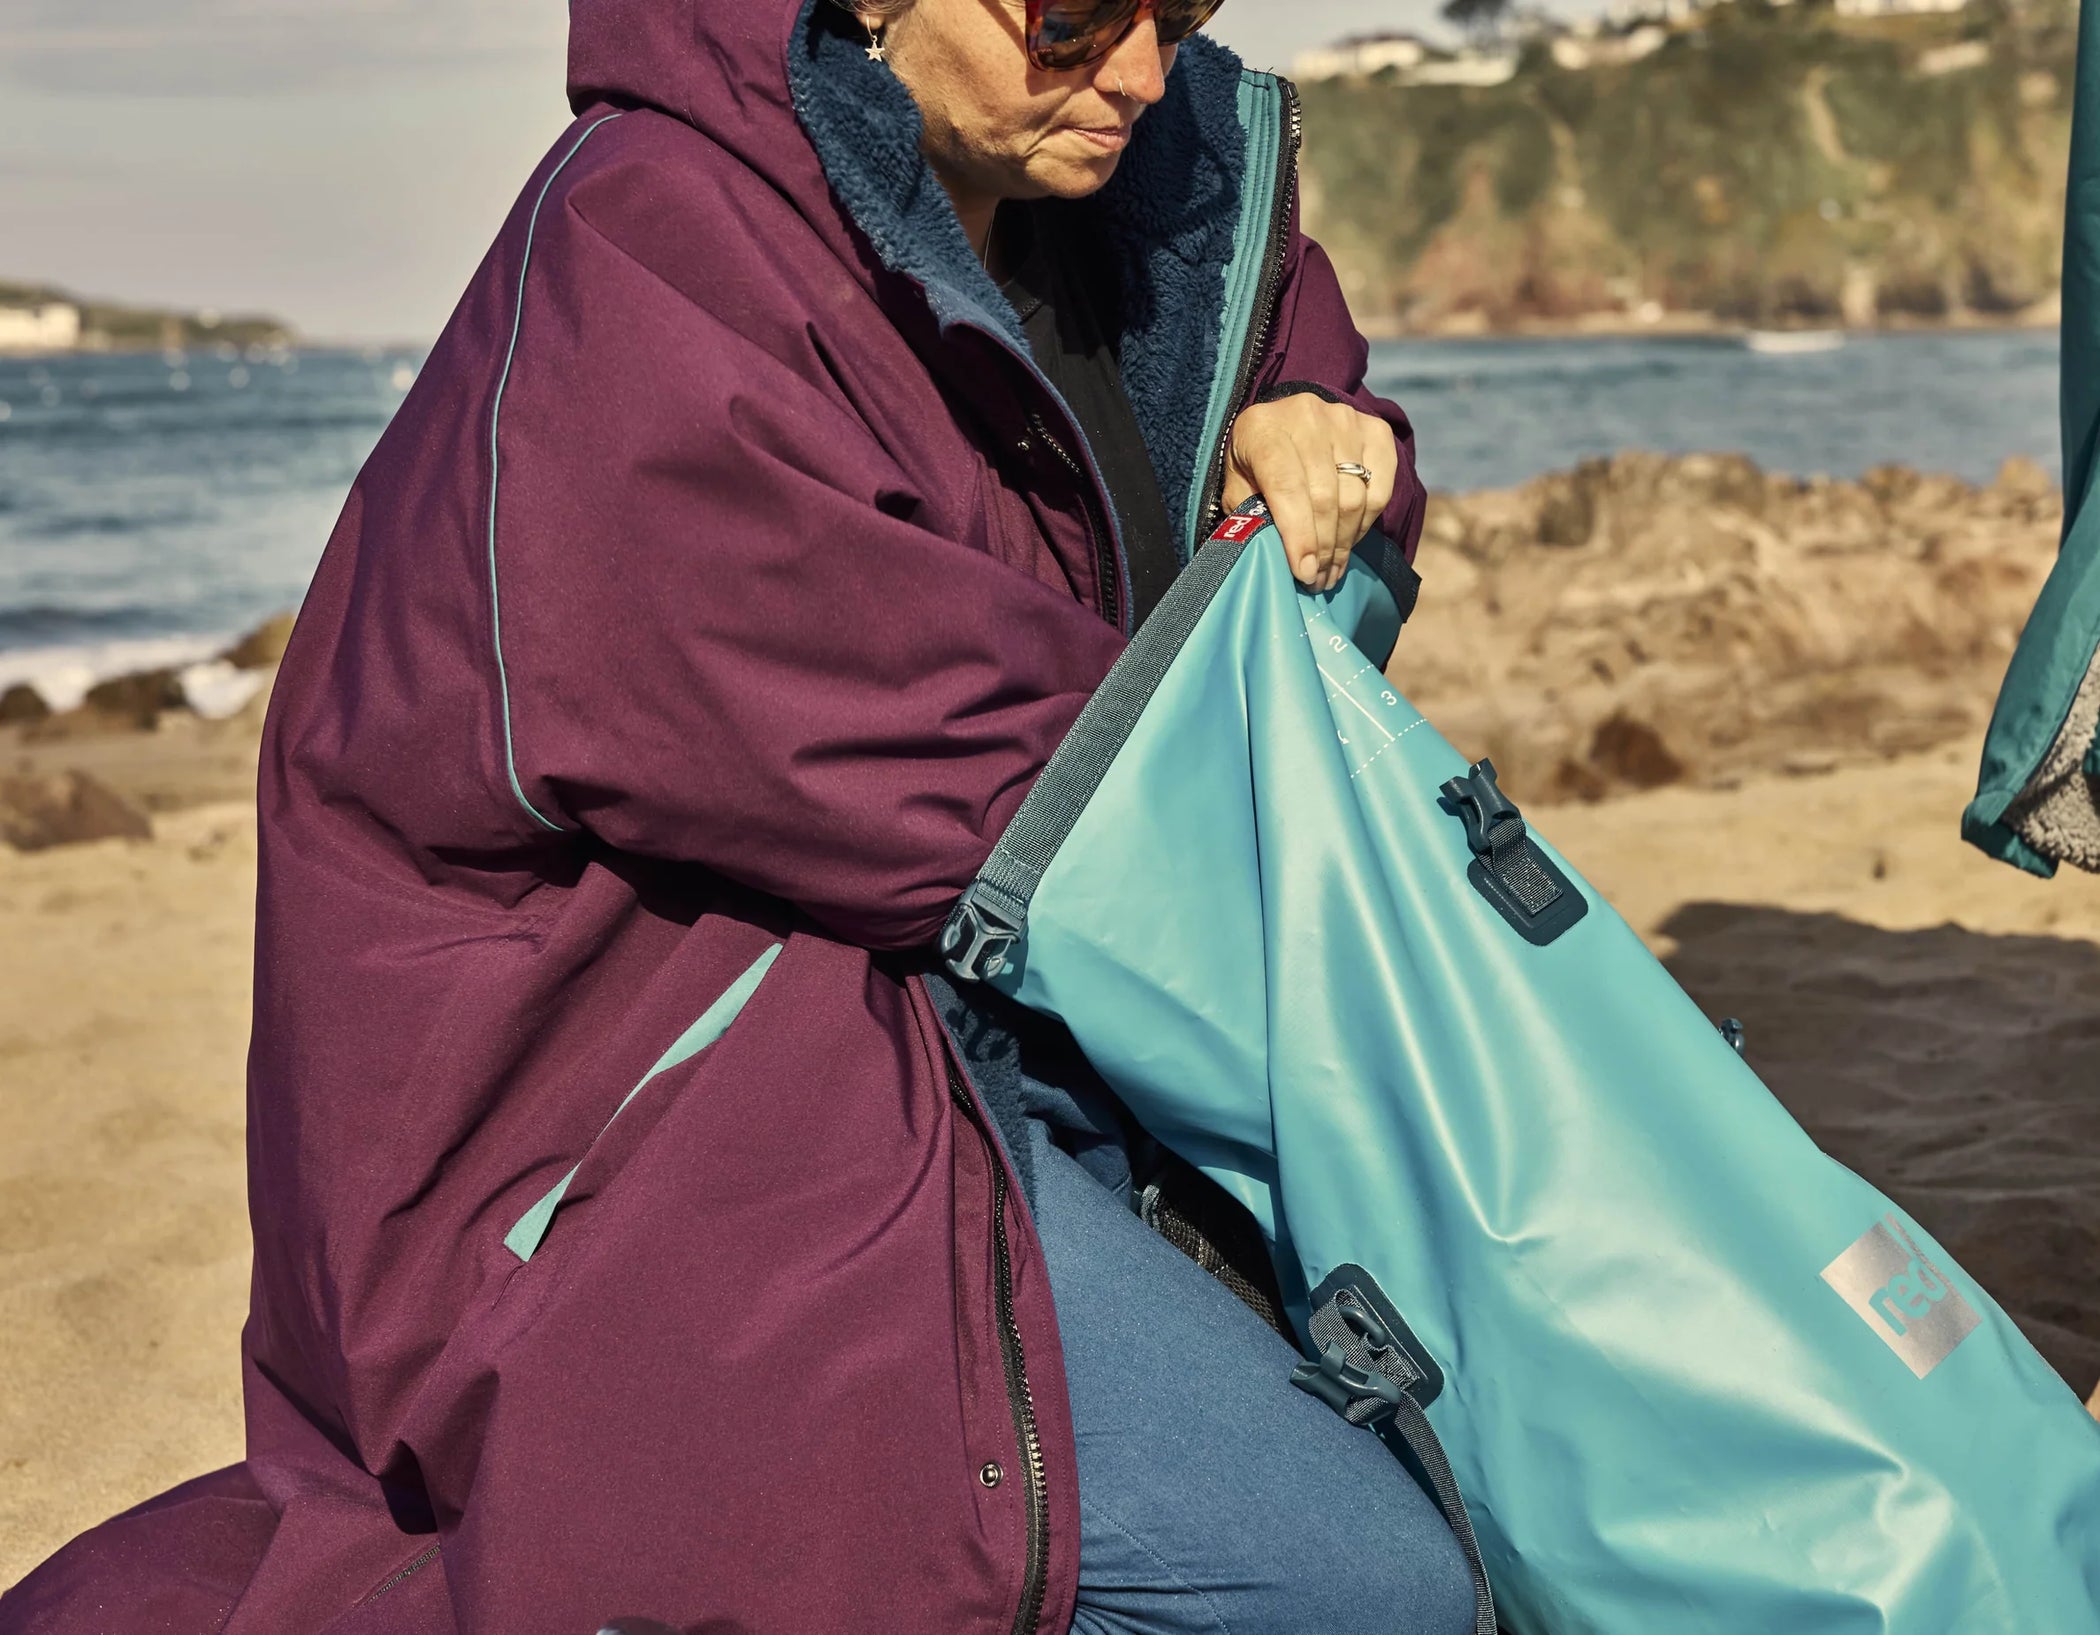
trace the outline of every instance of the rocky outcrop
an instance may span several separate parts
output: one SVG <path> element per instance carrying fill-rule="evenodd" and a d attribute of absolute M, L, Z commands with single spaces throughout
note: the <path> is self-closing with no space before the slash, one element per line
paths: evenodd
<path fill-rule="evenodd" d="M 101 782 L 79 771 L 0 778 L 0 840 L 22 852 L 108 839 L 151 839 L 153 831 L 149 815 Z"/>
<path fill-rule="evenodd" d="M 80 708 L 109 725 L 151 730 L 156 727 L 162 714 L 188 707 L 178 672 L 171 669 L 158 669 L 119 676 L 90 688 Z"/>
<path fill-rule="evenodd" d="M 269 675 L 283 659 L 296 617 L 285 613 L 268 620 L 206 664 L 145 670 L 113 677 L 90 688 L 77 707 L 56 714 L 32 687 L 18 685 L 0 696 L 0 727 L 21 726 L 31 738 L 49 741 L 137 731 L 156 731 L 168 715 L 198 713 L 215 718 L 238 714 L 257 696 L 267 696 Z"/>
<path fill-rule="evenodd" d="M 48 719 L 53 713 L 49 704 L 36 688 L 26 683 L 17 683 L 0 692 L 0 726 L 21 725 L 32 725 Z"/>
<path fill-rule="evenodd" d="M 1512 792 L 1533 799 L 1587 799 L 1679 781 L 1715 785 L 1770 771 L 1805 774 L 1981 735 L 2018 635 L 2055 558 L 2061 505 L 2046 475 L 2027 461 L 2012 461 L 1989 488 L 1890 466 L 1851 483 L 1770 476 L 1742 458 L 1630 453 L 1503 490 L 1433 500 L 1420 563 L 1426 588 L 1394 673 L 1461 751 L 1492 755 Z"/>
<path fill-rule="evenodd" d="M 220 655 L 220 659 L 243 671 L 272 668 L 281 662 L 286 652 L 295 624 L 296 615 L 288 613 L 274 617 L 246 635 L 240 641 Z"/>

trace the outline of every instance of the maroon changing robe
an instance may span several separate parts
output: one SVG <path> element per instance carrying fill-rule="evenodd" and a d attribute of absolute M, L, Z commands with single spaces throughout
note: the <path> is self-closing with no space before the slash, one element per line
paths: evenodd
<path fill-rule="evenodd" d="M 345 508 L 281 671 L 265 743 L 249 1161 L 256 1272 L 244 1346 L 249 1458 L 89 1533 L 0 1602 L 4 1635 L 586 1634 L 621 1613 L 712 1631 L 1057 1631 L 1068 1627 L 1078 1570 L 1074 1455 L 1052 1304 L 1023 1199 L 911 973 L 1126 638 L 1109 500 L 919 157 L 909 98 L 806 0 L 573 0 L 575 125 L 537 172 Z M 1405 458 L 1388 532 L 1412 546 L 1422 509 L 1405 418 L 1363 390 L 1364 353 L 1327 262 L 1249 167 L 1238 64 L 1203 42 L 1189 47 L 1109 194 L 1086 205 L 1126 267 L 1125 373 L 1182 537 L 1202 531 L 1188 495 L 1226 314 L 1226 264 L 1245 211 L 1278 211 L 1261 346 L 1234 402 L 1289 380 L 1317 383 L 1391 419 Z M 764 970 L 723 1034 L 723 995 Z"/>

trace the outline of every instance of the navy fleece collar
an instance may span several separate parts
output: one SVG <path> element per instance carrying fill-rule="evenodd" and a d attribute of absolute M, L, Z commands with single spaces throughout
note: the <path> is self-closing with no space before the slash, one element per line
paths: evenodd
<path fill-rule="evenodd" d="M 1183 46 L 1164 101 L 1145 115 L 1115 179 L 1097 200 L 1069 208 L 1095 210 L 1121 282 L 1124 331 L 1120 349 L 1128 392 L 1166 495 L 1178 538 L 1187 535 L 1186 497 L 1195 473 L 1211 375 L 1218 365 L 1225 284 L 1245 189 L 1246 139 L 1237 108 L 1243 69 L 1232 52 L 1199 34 Z M 870 60 L 831 0 L 808 0 L 790 45 L 788 76 L 793 103 L 834 191 L 886 267 L 919 283 L 942 329 L 966 323 L 1003 337 L 1023 357 L 1030 355 L 1015 312 L 981 266 L 944 191 L 918 149 L 924 127 L 916 104 L 891 69 Z"/>

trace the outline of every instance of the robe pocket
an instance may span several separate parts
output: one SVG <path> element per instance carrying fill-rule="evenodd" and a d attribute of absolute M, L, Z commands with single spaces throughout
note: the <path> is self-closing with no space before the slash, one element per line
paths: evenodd
<path fill-rule="evenodd" d="M 747 1007 L 785 946 L 777 944 L 770 948 L 682 1034 L 616 1108 L 597 1139 L 601 1140 L 639 1095 L 660 1077 L 687 1064 L 718 1042 Z M 519 1219 L 504 1238 L 505 1247 L 520 1261 L 529 1263 L 542 1245 L 582 1166 L 582 1160 Z"/>

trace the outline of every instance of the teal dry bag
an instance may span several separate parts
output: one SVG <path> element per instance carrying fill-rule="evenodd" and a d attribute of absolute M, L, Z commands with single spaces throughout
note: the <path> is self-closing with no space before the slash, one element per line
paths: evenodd
<path fill-rule="evenodd" d="M 1469 765 L 1381 675 L 1405 568 L 1379 540 L 1327 596 L 1300 591 L 1259 508 L 1231 519 L 1199 554 L 1083 716 L 948 926 L 950 968 L 1063 1020 L 1144 1126 L 1244 1203 L 1264 1231 L 1307 1360 L 1300 1381 L 1361 1422 L 1401 1399 L 1426 1409 L 1465 1494 L 1504 1626 L 1519 1635 L 2091 1635 L 2100 1629 L 2100 1428 L 1992 1301 L 1916 1222 L 1817 1148 L 1627 926 L 1502 796 L 1488 765 Z"/>

